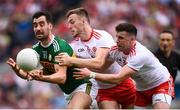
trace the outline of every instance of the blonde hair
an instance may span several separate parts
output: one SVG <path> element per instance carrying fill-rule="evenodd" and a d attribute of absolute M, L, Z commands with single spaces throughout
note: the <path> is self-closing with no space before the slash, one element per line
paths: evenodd
<path fill-rule="evenodd" d="M 80 8 L 76 8 L 68 11 L 66 15 L 67 19 L 70 15 L 75 14 L 77 14 L 79 16 L 85 17 L 90 24 L 89 15 L 86 9 L 85 9 L 81 7 Z"/>

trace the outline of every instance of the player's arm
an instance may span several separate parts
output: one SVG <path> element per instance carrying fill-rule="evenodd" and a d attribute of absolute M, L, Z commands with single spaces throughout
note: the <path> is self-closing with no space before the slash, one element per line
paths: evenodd
<path fill-rule="evenodd" d="M 58 84 L 64 84 L 66 80 L 66 74 L 67 66 L 60 66 L 57 64 L 53 65 L 55 66 L 55 73 L 54 73 L 50 75 L 46 75 L 40 72 L 38 73 L 33 73 L 32 72 L 33 76 L 32 75 L 33 79 L 40 81 L 53 83 Z"/>
<path fill-rule="evenodd" d="M 122 82 L 124 80 L 128 78 L 137 72 L 135 70 L 131 68 L 126 65 L 120 70 L 121 71 L 117 74 L 108 74 L 96 73 L 91 71 L 86 68 L 87 69 L 78 69 L 77 68 L 78 72 L 74 72 L 74 77 L 77 79 L 82 79 L 86 77 L 94 78 L 95 79 L 99 81 L 110 83 L 114 83 L 118 84 Z"/>
<path fill-rule="evenodd" d="M 111 64 L 105 64 L 105 61 L 109 51 L 109 48 L 97 48 L 95 56 L 95 58 L 83 59 L 82 58 L 70 57 L 65 54 L 61 54 L 56 57 L 56 61 L 58 61 L 60 65 L 75 65 L 79 67 L 84 67 L 96 69 L 101 69 L 105 67 L 108 67 L 106 66 Z"/>
<path fill-rule="evenodd" d="M 28 79 L 28 80 L 32 79 L 29 74 L 30 73 L 26 72 L 19 68 L 19 67 L 16 63 L 12 58 L 10 58 L 7 60 L 7 64 L 10 65 L 14 72 L 20 77 L 24 79 Z"/>

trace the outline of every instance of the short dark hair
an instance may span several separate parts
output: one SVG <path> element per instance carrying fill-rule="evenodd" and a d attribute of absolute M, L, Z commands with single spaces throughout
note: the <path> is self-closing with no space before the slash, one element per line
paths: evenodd
<path fill-rule="evenodd" d="M 68 11 L 66 15 L 67 19 L 70 15 L 75 14 L 76 14 L 80 16 L 86 17 L 88 22 L 90 22 L 89 15 L 86 9 L 81 7 L 80 8 L 76 8 Z"/>
<path fill-rule="evenodd" d="M 129 33 L 130 34 L 136 35 L 135 36 L 136 38 L 137 33 L 137 29 L 133 24 L 127 23 L 121 23 L 115 27 L 116 31 L 116 32 L 120 32 L 125 31 Z"/>
<path fill-rule="evenodd" d="M 39 11 L 33 14 L 35 15 L 32 16 L 32 20 L 34 20 L 34 18 L 38 18 L 42 16 L 45 16 L 46 20 L 48 23 L 52 23 L 52 15 L 47 11 Z"/>
<path fill-rule="evenodd" d="M 174 39 L 175 39 L 174 34 L 172 31 L 168 30 L 164 30 L 159 34 L 166 33 L 171 34 L 173 38 Z"/>

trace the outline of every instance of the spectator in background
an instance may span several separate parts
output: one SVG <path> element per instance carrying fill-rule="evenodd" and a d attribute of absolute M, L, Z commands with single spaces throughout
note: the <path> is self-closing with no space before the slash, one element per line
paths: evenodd
<path fill-rule="evenodd" d="M 174 51 L 173 48 L 175 44 L 174 38 L 175 39 L 174 35 L 171 31 L 165 30 L 160 33 L 159 42 L 159 48 L 155 53 L 155 55 L 164 66 L 166 66 L 174 80 L 175 81 L 177 75 L 177 71 L 180 70 L 180 54 Z"/>

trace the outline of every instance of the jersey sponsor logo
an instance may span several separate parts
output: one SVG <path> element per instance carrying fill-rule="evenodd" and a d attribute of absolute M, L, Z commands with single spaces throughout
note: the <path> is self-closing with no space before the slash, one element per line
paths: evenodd
<path fill-rule="evenodd" d="M 126 57 L 117 57 L 117 61 L 119 65 L 123 66 L 127 64 Z"/>
<path fill-rule="evenodd" d="M 95 51 L 91 50 L 91 48 L 87 45 L 84 46 L 86 47 L 89 54 L 93 59 L 95 56 L 95 54 L 96 49 L 94 49 Z"/>
<path fill-rule="evenodd" d="M 92 49 L 95 53 L 97 49 L 98 48 L 94 47 Z"/>
<path fill-rule="evenodd" d="M 78 52 L 82 52 L 86 50 L 84 48 L 80 48 L 79 50 L 78 48 Z"/>

